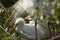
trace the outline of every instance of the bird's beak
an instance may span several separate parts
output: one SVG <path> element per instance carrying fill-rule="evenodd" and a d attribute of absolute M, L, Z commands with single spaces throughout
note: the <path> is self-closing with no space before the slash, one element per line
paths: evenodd
<path fill-rule="evenodd" d="M 18 24 L 19 23 L 15 24 L 14 24 L 13 28 L 16 28 Z"/>

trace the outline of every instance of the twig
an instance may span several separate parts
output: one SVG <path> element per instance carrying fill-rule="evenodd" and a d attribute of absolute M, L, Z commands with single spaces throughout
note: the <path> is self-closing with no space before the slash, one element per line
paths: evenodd
<path fill-rule="evenodd" d="M 12 35 L 6 31 L 1 25 L 0 28 L 10 36 Z"/>
<path fill-rule="evenodd" d="M 53 37 L 50 39 L 48 40 L 59 40 L 60 39 L 60 35 L 56 35 L 58 36 Z"/>

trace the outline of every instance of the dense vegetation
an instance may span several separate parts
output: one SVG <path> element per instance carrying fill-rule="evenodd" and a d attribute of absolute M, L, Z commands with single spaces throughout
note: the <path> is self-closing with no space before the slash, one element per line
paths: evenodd
<path fill-rule="evenodd" d="M 14 24 L 11 19 L 12 19 L 12 15 L 13 17 L 15 12 L 13 11 L 15 10 L 9 9 L 8 11 L 4 10 L 0 5 L 0 40 L 17 40 L 15 39 L 21 40 L 19 39 L 23 36 L 18 34 L 13 30 L 15 29 L 12 29 L 14 25 Z M 49 25 L 51 32 L 51 37 L 54 36 L 56 36 L 60 34 L 60 1 L 58 0 L 57 1 L 57 2 L 53 4 L 52 5 L 53 1 L 51 1 L 51 6 L 54 11 L 54 14 L 53 15 L 49 15 L 48 17 L 44 14 L 43 14 L 45 18 L 46 21 L 49 21 Z M 43 11 L 46 7 L 47 6 L 43 6 Z M 3 5 L 5 5 L 5 3 L 3 1 Z M 8 7 L 8 3 L 6 6 Z M 12 3 L 7 2 L 10 4 Z M 2 0 L 4 1 L 5 1 L 6 0 Z M 25 11 L 24 13 L 26 13 Z M 22 16 L 24 16 L 23 14 Z M 39 1 L 40 0 L 38 0 L 38 1 Z"/>

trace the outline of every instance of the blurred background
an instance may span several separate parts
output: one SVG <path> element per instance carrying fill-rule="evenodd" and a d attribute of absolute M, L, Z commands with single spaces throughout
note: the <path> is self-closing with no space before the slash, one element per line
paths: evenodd
<path fill-rule="evenodd" d="M 60 0 L 30 0 L 29 2 L 28 0 L 25 0 L 25 1 L 24 0 L 21 0 L 19 1 L 19 0 L 0 0 L 0 40 L 21 40 L 21 39 L 24 40 L 24 39 L 22 39 L 23 38 L 23 35 L 16 33 L 15 30 L 11 28 L 13 28 L 14 25 L 14 22 L 15 20 L 14 19 L 16 19 L 17 17 L 19 17 L 19 14 L 21 15 L 21 17 L 23 17 L 23 18 L 29 15 L 34 19 L 33 17 L 35 17 L 35 14 L 39 13 L 40 15 L 38 16 L 40 18 L 39 16 L 43 16 L 43 18 L 46 20 L 46 22 L 49 28 L 51 28 L 49 29 L 50 30 L 50 34 L 49 35 L 52 35 L 50 36 L 51 38 L 49 38 L 47 39 L 46 37 L 44 40 L 52 40 L 52 39 L 55 40 L 56 39 L 56 40 L 60 40 L 59 38 L 60 38 L 59 34 L 60 35 Z M 20 6 L 19 6 L 20 10 L 18 8 L 16 5 L 19 5 L 18 2 L 20 2 Z M 30 5 L 30 3 L 29 3 L 30 1 L 32 1 L 31 5 L 32 4 L 32 5 L 27 7 L 27 5 Z M 28 20 L 25 20 L 27 24 L 28 23 Z M 25 2 L 25 3 L 22 3 L 22 2 Z M 37 10 L 36 10 L 36 7 L 37 7 Z M 25 5 L 25 3 L 27 4 Z M 57 37 L 58 35 L 59 37 Z M 16 4 L 14 5 L 14 4 Z M 16 12 L 16 11 L 18 11 Z M 26 2 L 25 2 L 26 1 Z M 26 2 L 27 2 L 27 3 Z M 22 6 L 21 5 L 22 5 Z M 17 13 L 18 12 L 18 13 Z M 17 13 L 17 14 L 16 14 Z M 44 25 L 44 24 L 43 24 Z M 56 37 L 57 37 L 57 38 Z"/>

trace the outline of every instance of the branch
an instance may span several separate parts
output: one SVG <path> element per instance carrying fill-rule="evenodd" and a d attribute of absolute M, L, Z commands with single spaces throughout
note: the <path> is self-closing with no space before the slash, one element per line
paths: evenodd
<path fill-rule="evenodd" d="M 6 31 L 1 25 L 0 28 L 10 36 L 12 35 Z"/>

